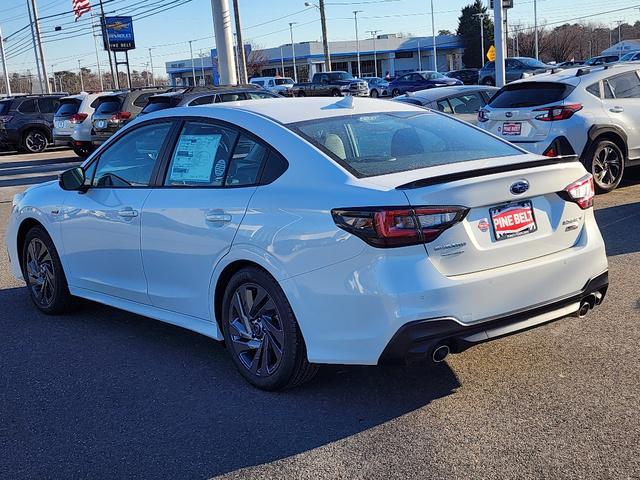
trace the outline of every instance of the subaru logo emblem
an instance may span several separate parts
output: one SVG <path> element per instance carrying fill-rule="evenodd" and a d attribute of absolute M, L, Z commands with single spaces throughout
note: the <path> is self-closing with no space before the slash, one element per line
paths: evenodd
<path fill-rule="evenodd" d="M 516 195 L 520 195 L 526 192 L 529 188 L 529 182 L 525 180 L 521 180 L 511 185 L 510 190 L 512 194 Z"/>
<path fill-rule="evenodd" d="M 507 118 L 511 118 L 513 115 L 513 113 L 511 112 L 506 112 L 505 115 Z"/>

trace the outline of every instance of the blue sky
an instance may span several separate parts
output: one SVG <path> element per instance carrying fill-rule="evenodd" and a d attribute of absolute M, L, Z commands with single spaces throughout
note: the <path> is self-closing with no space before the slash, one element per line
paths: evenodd
<path fill-rule="evenodd" d="M 148 61 L 148 47 L 153 47 L 154 64 L 157 74 L 163 73 L 165 61 L 189 57 L 188 40 L 193 40 L 194 53 L 207 50 L 214 46 L 210 0 L 167 0 L 112 0 L 104 6 L 107 13 L 134 14 L 134 27 L 138 49 L 130 52 L 132 68 L 144 69 Z M 345 40 L 355 38 L 352 10 L 359 10 L 359 29 L 362 37 L 367 30 L 379 30 L 383 33 L 405 33 L 417 35 L 431 35 L 430 0 L 327 0 L 328 31 L 330 40 Z M 277 46 L 289 42 L 289 22 L 296 22 L 295 41 L 320 40 L 321 34 L 318 10 L 305 7 L 304 0 L 240 0 L 245 41 L 264 47 Z M 54 65 L 54 70 L 77 69 L 79 58 L 82 64 L 94 70 L 96 61 L 88 14 L 74 25 L 72 13 L 44 20 L 42 27 L 45 38 L 45 54 L 48 65 Z M 582 16 L 595 15 L 583 21 L 606 25 L 621 20 L 632 23 L 640 19 L 640 8 L 629 8 L 639 4 L 631 0 L 580 0 L 538 0 L 538 15 L 540 24 L 569 20 Z M 9 38 L 6 43 L 9 60 L 9 71 L 34 70 L 33 51 L 29 46 L 29 31 L 25 30 Z M 5 38 L 28 24 L 26 0 L 1 0 L 0 5 L 0 24 Z M 433 0 L 436 29 L 456 30 L 460 9 L 473 0 Z M 515 0 L 515 7 L 509 11 L 509 24 L 533 25 L 533 0 Z M 39 15 L 43 17 L 70 10 L 71 0 L 38 0 Z M 135 19 L 135 15 L 144 16 L 145 12 L 166 5 L 176 7 L 146 18 Z M 105 52 L 100 52 L 102 65 L 106 64 Z M 627 9 L 607 14 L 599 13 L 623 8 Z M 62 33 L 55 33 L 55 26 L 62 26 Z M 64 35 L 76 38 L 63 39 Z"/>

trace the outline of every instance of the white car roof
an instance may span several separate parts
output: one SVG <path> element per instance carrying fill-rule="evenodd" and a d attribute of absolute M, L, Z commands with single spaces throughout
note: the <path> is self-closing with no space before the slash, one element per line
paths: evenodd
<path fill-rule="evenodd" d="M 512 83 L 535 82 L 560 82 L 570 84 L 575 86 L 584 81 L 590 84 L 618 73 L 640 69 L 640 63 L 636 62 L 626 62 L 593 67 L 585 66 L 577 66 L 561 70 L 554 73 L 549 72 L 536 75 L 512 82 Z M 581 68 L 584 71 L 589 70 L 589 72 L 577 77 L 577 74 Z"/>
<path fill-rule="evenodd" d="M 353 97 L 317 97 L 299 98 L 279 98 L 232 102 L 209 105 L 201 105 L 187 108 L 192 109 L 227 109 L 240 110 L 257 114 L 283 124 L 295 123 L 322 118 L 328 118 L 356 114 L 415 111 L 426 113 L 425 109 L 406 103 L 367 98 Z M 345 107 L 343 102 L 352 101 L 352 108 Z M 182 116 L 186 112 L 180 112 Z"/>

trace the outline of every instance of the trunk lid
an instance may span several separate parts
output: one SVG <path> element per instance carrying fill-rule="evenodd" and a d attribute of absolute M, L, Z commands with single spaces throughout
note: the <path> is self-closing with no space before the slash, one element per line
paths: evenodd
<path fill-rule="evenodd" d="M 560 162 L 531 155 L 518 157 L 520 161 L 527 160 L 520 165 L 516 162 L 485 162 L 486 166 L 475 170 L 472 164 L 477 162 L 467 162 L 455 173 L 451 174 L 451 169 L 442 177 L 419 176 L 421 170 L 386 176 L 383 182 L 390 186 L 394 182 L 406 180 L 411 172 L 415 180 L 426 178 L 423 182 L 406 183 L 396 187 L 404 192 L 411 206 L 463 206 L 470 209 L 463 220 L 443 232 L 436 240 L 425 244 L 426 251 L 432 262 L 444 276 L 461 275 L 509 265 L 548 255 L 572 247 L 578 240 L 584 223 L 585 213 L 574 203 L 564 200 L 558 193 L 587 173 L 579 162 Z M 512 194 L 512 185 L 528 183 L 528 189 L 522 193 Z M 515 236 L 509 235 L 521 228 L 527 233 Z M 518 219 L 515 224 L 509 225 L 509 217 Z M 531 214 L 534 224 L 529 223 Z M 371 180 L 380 182 L 381 178 Z"/>

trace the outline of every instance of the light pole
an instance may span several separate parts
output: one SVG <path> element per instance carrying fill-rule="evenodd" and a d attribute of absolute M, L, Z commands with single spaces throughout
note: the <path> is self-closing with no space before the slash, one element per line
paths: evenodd
<path fill-rule="evenodd" d="M 11 90 L 9 78 L 6 61 L 4 47 L 4 41 L 2 37 L 2 33 L 0 29 L 0 53 L 2 64 L 7 96 L 11 96 Z"/>
<path fill-rule="evenodd" d="M 483 13 L 476 13 L 478 14 L 474 14 L 474 16 L 478 17 L 480 22 L 480 28 L 481 50 L 481 58 L 480 67 L 481 69 L 485 62 L 484 60 L 485 56 L 484 47 L 484 22 L 485 14 Z"/>
<path fill-rule="evenodd" d="M 231 30 L 231 21 L 228 0 L 211 0 L 215 38 L 217 50 L 217 57 L 219 68 L 220 80 L 220 84 L 225 85 L 234 85 L 238 83 L 233 52 L 233 40 Z"/>
<path fill-rule="evenodd" d="M 420 40 L 418 40 L 417 43 L 418 62 L 419 71 L 422 71 L 421 52 L 420 45 Z"/>
<path fill-rule="evenodd" d="M 357 67 L 358 77 L 361 78 L 361 72 L 360 51 L 359 39 L 358 30 L 358 24 L 357 15 L 358 13 L 362 13 L 362 11 L 358 10 L 354 10 L 353 12 L 354 16 L 355 28 L 356 41 L 357 57 Z"/>
<path fill-rule="evenodd" d="M 293 63 L 294 83 L 298 83 L 296 64 L 296 60 L 295 49 L 293 31 L 293 26 L 298 22 L 291 22 L 289 23 L 290 31 L 291 42 L 292 54 Z"/>
<path fill-rule="evenodd" d="M 537 12 L 537 0 L 534 0 L 534 30 L 535 36 L 534 34 L 535 50 L 535 57 L 537 61 L 539 58 L 539 46 L 538 33 Z"/>
<path fill-rule="evenodd" d="M 192 71 L 193 82 L 193 86 L 196 86 L 196 79 L 195 66 L 193 54 L 192 44 L 192 40 L 189 40 L 190 55 Z"/>
<path fill-rule="evenodd" d="M 200 54 L 199 54 L 201 61 L 201 73 L 203 81 L 203 86 L 206 85 L 206 81 L 204 63 L 204 59 L 205 55 L 202 52 L 202 50 L 200 50 Z"/>
<path fill-rule="evenodd" d="M 81 90 L 79 91 L 84 92 L 84 86 L 82 70 L 81 63 L 80 59 L 78 59 L 79 74 Z"/>
<path fill-rule="evenodd" d="M 621 41 L 622 41 L 621 36 L 621 26 L 624 22 L 623 20 L 619 20 L 616 22 L 618 25 L 618 49 L 620 52 L 621 53 L 622 52 L 622 48 Z"/>
<path fill-rule="evenodd" d="M 365 32 L 371 34 L 373 41 L 374 61 L 374 77 L 378 77 L 377 61 L 376 42 L 376 37 L 380 30 L 373 30 Z"/>
<path fill-rule="evenodd" d="M 53 82 L 53 92 L 54 94 L 57 90 L 56 77 L 54 67 L 55 66 L 51 65 L 52 76 Z M 49 88 L 48 91 L 48 93 L 52 93 L 51 90 L 51 88 Z M 48 77 L 47 79 L 47 84 L 48 82 Z"/>
<path fill-rule="evenodd" d="M 33 25 L 35 30 L 35 35 L 37 39 L 37 44 L 39 53 L 40 61 L 42 65 L 43 76 L 46 80 L 46 93 L 52 93 L 48 81 L 48 76 L 46 68 L 46 63 L 42 41 L 40 27 L 39 19 L 36 5 L 35 0 L 31 0 L 31 8 L 34 17 L 33 21 Z"/>
<path fill-rule="evenodd" d="M 155 86 L 155 77 L 153 64 L 152 53 L 152 48 L 150 48 L 148 49 L 149 53 L 149 57 L 151 74 L 152 85 Z"/>
<path fill-rule="evenodd" d="M 319 0 L 319 5 L 311 2 L 305 2 L 305 6 L 309 7 L 313 7 L 317 8 L 320 12 L 321 22 L 323 41 L 323 46 L 325 61 L 325 71 L 331 71 L 331 60 L 328 39 L 325 10 L 325 5 L 324 0 Z"/>
<path fill-rule="evenodd" d="M 236 32 L 236 47 L 239 51 L 237 53 L 238 67 L 239 77 L 238 82 L 244 84 L 248 83 L 247 69 L 241 25 L 240 14 L 238 0 L 233 0 L 233 2 Z"/>
<path fill-rule="evenodd" d="M 503 19 L 503 0 L 494 0 L 494 35 L 496 52 L 495 67 L 495 85 L 501 87 L 505 85 L 505 41 L 503 29 L 504 28 Z"/>
<path fill-rule="evenodd" d="M 433 52 L 434 71 L 438 72 L 437 61 L 437 51 L 435 31 L 435 20 L 433 6 L 433 0 L 430 0 L 431 11 L 432 29 Z"/>
<path fill-rule="evenodd" d="M 284 64 L 283 51 L 283 47 L 281 44 L 280 49 L 281 57 L 280 55 L 281 66 L 281 76 L 284 76 Z"/>

